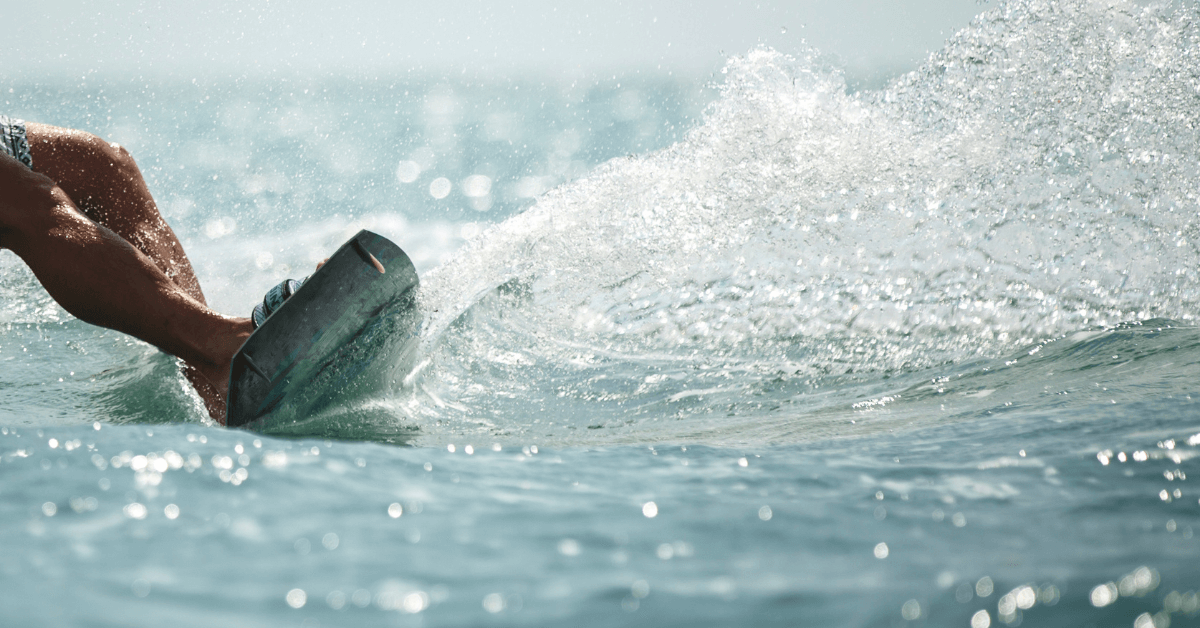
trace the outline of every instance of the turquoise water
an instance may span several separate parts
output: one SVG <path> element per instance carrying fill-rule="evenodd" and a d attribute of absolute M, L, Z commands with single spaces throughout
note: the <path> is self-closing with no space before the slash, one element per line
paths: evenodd
<path fill-rule="evenodd" d="M 1200 442 L 1200 415 L 1192 399 L 1200 371 L 1198 208 L 1200 87 L 1195 6 L 1017 2 L 990 9 L 920 68 L 879 89 L 847 93 L 844 78 L 815 53 L 790 57 L 764 48 L 730 59 L 717 83 L 641 75 L 587 82 L 414 77 L 186 82 L 66 81 L 14 86 L 6 105 L 14 115 L 93 130 L 132 149 L 219 310 L 242 314 L 276 280 L 303 274 L 331 248 L 364 226 L 396 239 L 418 265 L 426 324 L 416 369 L 393 386 L 315 417 L 308 437 L 215 428 L 168 358 L 142 343 L 77 322 L 58 309 L 11 254 L 3 258 L 0 392 L 0 592 L 6 624 L 300 626 L 483 625 L 1200 626 L 1199 495 L 1187 480 Z"/>

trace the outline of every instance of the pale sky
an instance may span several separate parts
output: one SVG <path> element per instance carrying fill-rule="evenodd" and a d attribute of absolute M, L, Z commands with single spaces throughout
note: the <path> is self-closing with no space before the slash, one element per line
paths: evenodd
<path fill-rule="evenodd" d="M 151 76 L 234 75 L 281 72 L 386 73 L 406 70 L 480 73 L 526 71 L 559 74 L 659 70 L 693 75 L 719 69 L 726 57 L 765 44 L 787 53 L 797 50 L 803 40 L 839 57 L 852 72 L 870 68 L 907 69 L 915 66 L 978 13 L 994 6 L 973 0 L 613 0 L 579 3 L 545 0 L 384 2 L 377 0 L 208 0 L 189 4 L 175 0 L 43 0 L 6 6 L 4 19 L 10 30 L 9 43 L 0 48 L 0 60 L 8 76 L 82 75 L 92 72 Z"/>

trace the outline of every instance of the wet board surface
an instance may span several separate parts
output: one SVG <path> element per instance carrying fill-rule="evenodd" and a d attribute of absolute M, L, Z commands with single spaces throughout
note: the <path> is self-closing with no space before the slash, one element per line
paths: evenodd
<path fill-rule="evenodd" d="M 412 263 L 400 248 L 382 236 L 363 230 L 339 248 L 322 266 L 249 337 L 232 362 L 226 425 L 264 431 L 290 431 L 318 412 L 342 400 L 376 392 L 412 361 L 421 319 L 414 300 L 419 281 Z"/>

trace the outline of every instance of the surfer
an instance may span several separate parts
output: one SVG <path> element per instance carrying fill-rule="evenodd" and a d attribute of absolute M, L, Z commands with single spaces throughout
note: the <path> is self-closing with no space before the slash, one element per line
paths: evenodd
<path fill-rule="evenodd" d="M 184 361 L 184 373 L 203 400 L 211 417 L 224 424 L 231 358 L 255 328 L 251 319 L 224 316 L 208 308 L 197 278 L 178 239 L 162 217 L 135 162 L 126 149 L 85 132 L 0 117 L 0 248 L 11 250 L 25 262 L 53 299 L 78 319 L 135 336 Z"/>

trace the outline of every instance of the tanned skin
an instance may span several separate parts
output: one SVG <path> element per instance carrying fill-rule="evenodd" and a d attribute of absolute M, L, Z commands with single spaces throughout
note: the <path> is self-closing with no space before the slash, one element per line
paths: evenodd
<path fill-rule="evenodd" d="M 133 158 L 122 148 L 85 132 L 32 123 L 26 125 L 34 171 L 2 152 L 0 158 L 0 247 L 14 251 L 30 268 L 49 294 L 72 315 L 86 322 L 133 335 L 184 361 L 184 372 L 216 421 L 224 423 L 231 359 L 253 330 L 250 319 L 223 316 L 208 308 L 196 276 L 177 237 L 163 219 Z"/>

